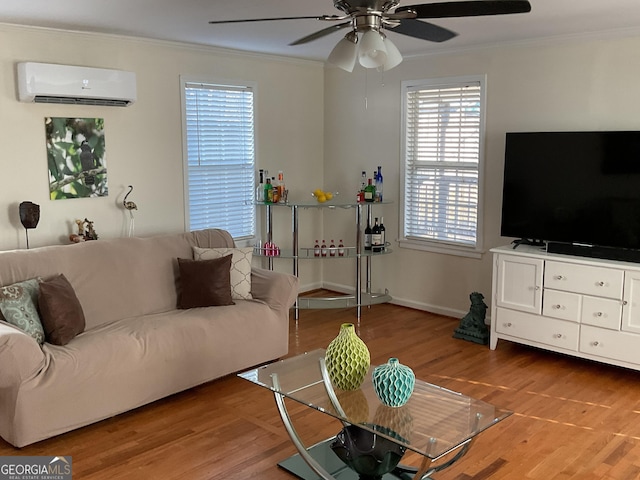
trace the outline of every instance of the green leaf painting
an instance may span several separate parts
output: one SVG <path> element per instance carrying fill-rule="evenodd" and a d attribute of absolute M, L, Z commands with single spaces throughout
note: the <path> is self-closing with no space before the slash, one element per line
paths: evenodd
<path fill-rule="evenodd" d="M 104 119 L 98 118 L 75 118 L 45 117 L 47 156 L 49 175 L 50 196 L 51 200 L 74 198 L 99 197 L 108 195 L 106 156 L 105 151 Z"/>

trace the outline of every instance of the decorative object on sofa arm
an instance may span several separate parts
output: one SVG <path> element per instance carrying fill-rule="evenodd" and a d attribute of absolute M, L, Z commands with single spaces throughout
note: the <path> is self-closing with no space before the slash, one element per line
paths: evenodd
<path fill-rule="evenodd" d="M 489 331 L 485 321 L 487 306 L 484 302 L 484 296 L 478 292 L 471 292 L 470 297 L 471 303 L 470 310 L 461 320 L 460 324 L 455 330 L 453 337 L 466 340 L 485 345 L 488 344 L 489 336 Z"/>
<path fill-rule="evenodd" d="M 336 338 L 329 344 L 326 350 L 325 357 L 326 365 L 329 376 L 333 384 L 338 388 L 342 390 L 355 390 L 359 388 L 363 382 L 370 366 L 370 353 L 366 345 L 356 334 L 354 324 L 350 323 L 345 323 L 341 325 L 340 331 Z"/>
<path fill-rule="evenodd" d="M 382 403 L 391 407 L 400 407 L 408 401 L 413 392 L 415 384 L 415 375 L 411 368 L 400 363 L 397 358 L 390 358 L 388 363 L 375 367 L 372 374 L 372 381 L 375 393 Z"/>
<path fill-rule="evenodd" d="M 39 205 L 29 201 L 25 201 L 19 204 L 19 209 L 20 221 L 25 229 L 26 241 L 26 246 L 29 250 L 29 242 L 28 229 L 35 229 L 38 224 L 40 216 L 40 207 Z"/>

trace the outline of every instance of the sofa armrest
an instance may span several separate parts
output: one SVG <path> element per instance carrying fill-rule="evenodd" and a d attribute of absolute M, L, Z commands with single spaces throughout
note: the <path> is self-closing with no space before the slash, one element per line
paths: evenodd
<path fill-rule="evenodd" d="M 273 308 L 288 311 L 295 303 L 298 293 L 299 281 L 297 277 L 289 274 L 253 267 L 251 274 L 251 280 L 252 282 L 251 291 L 253 298 L 263 301 Z"/>
<path fill-rule="evenodd" d="M 32 376 L 40 370 L 44 364 L 45 360 L 45 356 L 41 348 L 33 338 L 17 328 L 5 322 L 0 321 L 0 388 L 6 387 L 22 383 L 26 379 Z"/>

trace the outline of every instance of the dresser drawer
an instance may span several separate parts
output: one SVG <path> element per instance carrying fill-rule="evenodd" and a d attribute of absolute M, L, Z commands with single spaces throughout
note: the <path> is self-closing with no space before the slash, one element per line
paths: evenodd
<path fill-rule="evenodd" d="M 582 295 L 547 289 L 544 289 L 543 298 L 543 305 L 542 314 L 546 316 L 575 322 L 579 322 L 581 313 L 581 303 Z"/>
<path fill-rule="evenodd" d="M 622 295 L 624 279 L 624 271 L 607 268 L 573 264 L 553 261 L 545 261 L 544 283 L 544 287 L 559 290 L 615 299 L 621 299 Z"/>
<path fill-rule="evenodd" d="M 622 306 L 622 302 L 618 300 L 613 300 L 595 297 L 584 296 L 582 303 L 581 323 L 588 325 L 605 328 L 613 330 L 620 330 L 621 324 Z"/>
<path fill-rule="evenodd" d="M 640 365 L 640 347 L 640 335 L 631 333 L 621 332 L 583 325 L 580 340 L 580 352 L 584 353 L 631 363 Z"/>
<path fill-rule="evenodd" d="M 496 331 L 499 333 L 568 350 L 577 351 L 580 325 L 578 323 L 570 322 L 502 308 L 498 306 L 496 320 Z"/>

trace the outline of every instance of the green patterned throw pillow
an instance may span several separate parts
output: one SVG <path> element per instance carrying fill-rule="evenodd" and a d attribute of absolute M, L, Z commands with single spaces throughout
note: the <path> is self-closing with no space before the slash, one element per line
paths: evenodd
<path fill-rule="evenodd" d="M 41 345 L 44 341 L 44 330 L 37 309 L 37 304 L 39 285 L 37 279 L 31 279 L 8 286 L 0 287 L 0 311 L 7 322 L 19 328 L 32 337 Z"/>

